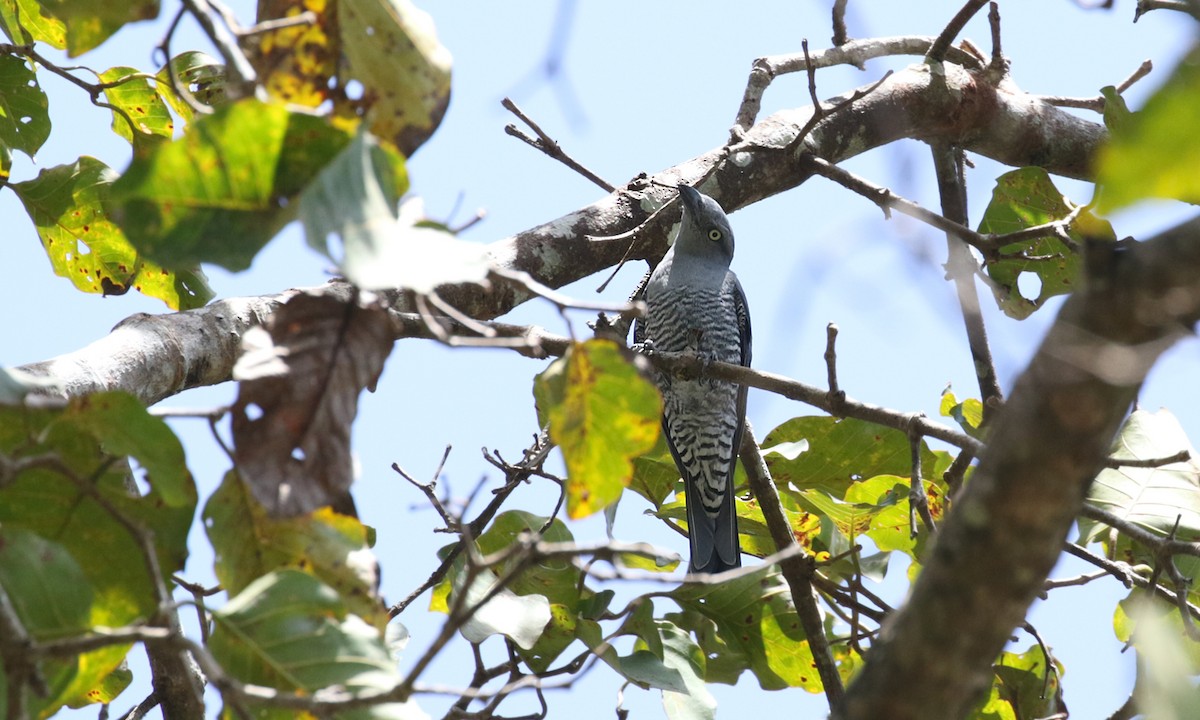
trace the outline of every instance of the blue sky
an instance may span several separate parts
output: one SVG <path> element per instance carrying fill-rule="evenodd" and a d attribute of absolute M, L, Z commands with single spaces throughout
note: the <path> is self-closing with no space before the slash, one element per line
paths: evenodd
<path fill-rule="evenodd" d="M 724 143 L 755 56 L 799 52 L 802 37 L 816 50 L 829 43 L 829 2 L 723 3 L 580 3 L 573 17 L 559 77 L 550 83 L 536 77 L 551 41 L 557 2 L 424 2 L 455 61 L 452 102 L 442 127 L 409 163 L 413 192 L 424 197 L 429 215 L 459 223 L 481 208 L 488 216 L 464 235 L 469 241 L 491 242 L 596 201 L 602 190 L 502 132 L 513 119 L 498 104 L 507 93 L 574 157 L 615 184 L 680 163 Z M 941 277 L 946 241 L 930 229 L 898 215 L 887 221 L 873 205 L 841 188 L 817 179 L 736 213 L 730 218 L 739 243 L 735 264 L 754 314 L 755 366 L 821 385 L 826 322 L 838 322 L 841 387 L 860 400 L 936 416 L 940 392 L 950 384 L 960 396 L 978 395 L 952 289 Z M 536 430 L 531 378 L 546 364 L 499 350 L 449 350 L 424 340 L 398 342 L 376 393 L 363 398 L 353 441 L 362 476 L 354 489 L 364 521 L 378 529 L 384 593 L 394 602 L 428 575 L 447 536 L 431 533 L 438 520 L 418 493 L 388 469 L 395 461 L 420 480 L 430 478 L 447 444 L 454 445 L 444 476 L 457 496 L 486 477 L 494 488 L 500 478 L 479 456 L 482 446 L 516 459 Z M 1005 47 L 1016 85 L 1033 93 L 1088 96 L 1122 80 L 1147 57 L 1157 70 L 1126 94 L 1134 109 L 1163 78 L 1190 41 L 1191 23 L 1180 15 L 1155 11 L 1132 25 L 1133 2 L 1118 2 L 1117 11 L 1087 10 L 1064 0 L 1050 3 L 1006 3 L 1002 8 Z M 9 308 L 0 365 L 18 365 L 78 349 L 133 312 L 164 312 L 161 304 L 131 294 L 112 298 L 84 295 L 53 275 L 23 209 L 12 193 L 0 193 L 0 220 L 7 229 L 4 256 L 11 273 L 0 294 Z M 1113 604 L 1122 594 L 1115 581 L 1059 590 L 1030 617 L 1066 667 L 1066 701 L 1078 717 L 1104 716 L 1123 702 L 1132 684 L 1133 655 L 1121 655 L 1111 630 Z M 54 129 L 35 166 L 19 159 L 12 174 L 17 181 L 87 153 L 123 170 L 129 147 L 108 130 L 109 113 L 91 106 L 78 88 L 47 79 Z M 210 268 L 210 280 L 219 297 L 260 294 L 324 282 L 328 264 L 306 247 L 297 228 L 291 226 L 272 242 L 247 272 L 234 275 Z M 853 37 L 938 33 L 961 3 L 859 0 L 850 2 L 849 27 Z M 905 141 L 851 160 L 845 166 L 928 207 L 937 208 L 928 149 Z M 1162 360 L 1141 398 L 1144 408 L 1170 407 L 1193 437 L 1200 433 L 1200 391 L 1192 381 L 1200 355 L 1196 342 L 1187 340 Z M 1006 391 L 1052 317 L 1053 306 L 1020 324 L 1002 317 L 981 287 L 1000 377 Z M 725 717 L 749 711 L 821 718 L 825 701 L 796 690 L 766 694 L 748 675 L 737 688 L 713 687 Z M 161 21 L 129 28 L 81 62 L 99 70 L 119 64 L 151 68 L 150 51 L 165 30 Z M 199 420 L 174 421 L 204 497 L 214 489 L 228 463 Z M 566 696 L 550 695 L 551 708 L 569 706 L 577 718 L 612 718 L 619 681 L 600 667 Z M 683 540 L 640 515 L 645 503 L 630 497 L 620 511 L 615 534 L 685 551 Z M 819 72 L 818 94 L 828 97 L 874 81 L 888 67 L 904 67 L 915 57 Z M 748 413 L 760 436 L 786 419 L 815 410 L 754 391 Z M 1167 226 L 1186 211 L 1158 203 L 1114 218 L 1119 235 L 1136 235 Z M 977 223 L 1001 167 L 977 156 L 968 178 L 972 224 Z M 780 78 L 767 92 L 763 113 L 809 104 L 805 77 Z M 457 686 L 469 678 L 469 655 L 462 643 L 435 664 L 424 680 Z M 504 318 L 567 331 L 555 309 L 535 300 Z M 412 635 L 410 656 L 422 651 L 434 630 L 420 600 L 403 617 Z M 165 403 L 176 407 L 207 407 L 232 401 L 230 385 L 184 394 Z M 211 552 L 197 524 L 187 576 L 207 583 L 211 577 Z M 535 485 L 515 495 L 512 506 L 546 514 L 554 503 L 551 488 Z M 630 688 L 624 702 L 639 717 L 661 717 L 658 694 Z M 607 294 L 622 299 L 646 268 L 625 268 Z M 600 539 L 604 525 L 596 519 L 570 524 L 578 539 Z M 963 33 L 986 51 L 990 45 L 983 14 Z M 1062 180 L 1058 186 L 1078 202 L 1090 199 L 1089 186 Z M 588 278 L 566 290 L 589 299 L 600 278 Z M 194 28 L 172 43 L 177 52 L 200 44 Z M 426 697 L 419 702 L 437 717 L 447 701 Z M 577 335 L 586 333 L 586 312 L 570 315 Z M 233 8 L 248 22 L 254 4 L 240 1 Z M 1067 564 L 1054 575 L 1077 574 L 1081 567 Z M 134 687 L 118 708 L 140 700 Z"/>

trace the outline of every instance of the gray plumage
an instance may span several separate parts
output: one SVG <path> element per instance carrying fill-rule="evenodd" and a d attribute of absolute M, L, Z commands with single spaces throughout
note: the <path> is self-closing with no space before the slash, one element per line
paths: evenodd
<path fill-rule="evenodd" d="M 635 327 L 635 340 L 662 352 L 694 351 L 709 359 L 749 366 L 751 358 L 751 330 L 745 295 L 734 273 L 729 270 L 734 250 L 734 239 L 725 213 L 716 201 L 685 185 L 678 186 L 683 211 L 677 239 L 648 279 L 645 292 L 646 316 Z M 684 379 L 660 373 L 657 379 L 664 401 L 663 430 L 684 483 L 691 552 L 690 572 L 714 573 L 741 566 L 734 501 L 733 477 L 746 407 L 746 388 L 710 378 Z"/>

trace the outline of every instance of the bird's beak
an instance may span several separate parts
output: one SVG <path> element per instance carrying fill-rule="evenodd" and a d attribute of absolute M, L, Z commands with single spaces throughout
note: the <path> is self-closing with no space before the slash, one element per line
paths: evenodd
<path fill-rule="evenodd" d="M 702 196 L 697 190 L 690 186 L 683 184 L 678 184 L 678 189 L 680 198 L 687 212 L 694 217 L 700 213 L 702 202 Z"/>

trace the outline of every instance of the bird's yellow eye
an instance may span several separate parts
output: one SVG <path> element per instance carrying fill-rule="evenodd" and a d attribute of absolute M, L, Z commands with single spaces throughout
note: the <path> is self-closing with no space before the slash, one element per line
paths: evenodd
<path fill-rule="evenodd" d="M 721 240 L 722 234 L 720 230 L 714 228 L 709 230 L 708 236 L 712 241 L 716 242 Z"/>

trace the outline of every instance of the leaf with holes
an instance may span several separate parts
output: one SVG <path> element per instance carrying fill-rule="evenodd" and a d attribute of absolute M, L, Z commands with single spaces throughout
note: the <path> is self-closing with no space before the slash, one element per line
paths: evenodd
<path fill-rule="evenodd" d="M 550 436 L 562 451 L 567 469 L 567 510 L 571 518 L 585 517 L 606 507 L 618 498 L 633 477 L 633 460 L 653 448 L 660 432 L 661 399 L 655 387 L 638 373 L 614 341 L 594 339 L 572 345 L 565 357 L 556 361 L 535 380 L 534 392 L 539 418 L 549 425 Z"/>
<path fill-rule="evenodd" d="M 19 150 L 32 158 L 48 138 L 51 128 L 51 123 L 48 113 L 48 99 L 37 80 L 36 74 L 24 58 L 16 55 L 1 55 L 0 60 L 0 146 Z"/>
<path fill-rule="evenodd" d="M 295 517 L 328 505 L 344 509 L 353 475 L 349 438 L 360 392 L 375 385 L 392 346 L 391 328 L 386 312 L 378 307 L 367 308 L 331 296 L 299 293 L 288 300 L 274 315 L 267 328 L 257 328 L 243 336 L 243 353 L 233 369 L 234 378 L 240 381 L 238 397 L 231 412 L 236 465 L 254 495 L 272 517 Z"/>
<path fill-rule="evenodd" d="M 1000 247 L 995 257 L 985 259 L 985 269 L 998 305 L 1010 317 L 1024 319 L 1041 307 L 1049 298 L 1071 292 L 1075 287 L 1081 265 L 1081 256 L 1050 231 L 1045 236 Z M 1006 234 L 1066 218 L 1075 207 L 1054 185 L 1046 171 L 1035 166 L 1009 171 L 998 178 L 993 194 L 979 227 L 979 232 L 986 234 Z M 1087 210 L 1081 210 L 1078 219 L 1067 232 L 1077 246 L 1085 241 L 1077 225 L 1087 226 L 1091 237 L 1115 240 L 1115 235 L 1109 223 L 1098 219 Z M 1025 272 L 1040 285 L 1035 292 L 1028 284 L 1024 290 L 1020 286 Z"/>
<path fill-rule="evenodd" d="M 449 103 L 450 91 L 451 58 L 448 50 L 438 42 L 431 17 L 407 0 L 341 0 L 338 4 L 338 24 L 342 50 L 349 65 L 351 76 L 363 85 L 362 105 L 367 109 L 366 117 L 374 134 L 395 145 L 406 156 L 410 156 L 438 127 Z"/>
<path fill-rule="evenodd" d="M 199 268 L 182 268 L 177 271 L 168 271 L 141 256 L 107 213 L 107 201 L 115 173 L 102 162 L 84 155 L 74 163 L 42 170 L 35 179 L 10 185 L 21 200 L 34 223 L 55 273 L 69 279 L 81 291 L 106 295 L 120 295 L 133 288 L 145 295 L 159 299 L 173 309 L 186 309 L 203 306 L 214 296 Z"/>

